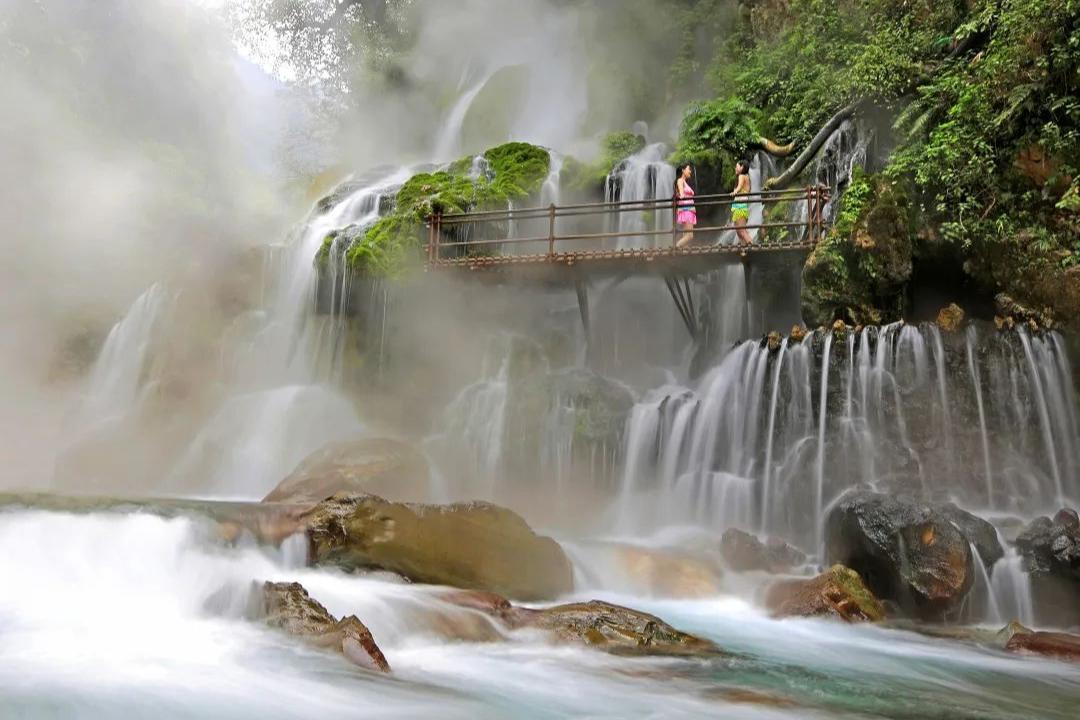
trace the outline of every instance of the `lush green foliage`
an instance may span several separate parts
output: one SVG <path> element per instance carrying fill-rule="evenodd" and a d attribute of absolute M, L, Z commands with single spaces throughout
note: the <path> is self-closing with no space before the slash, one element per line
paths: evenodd
<path fill-rule="evenodd" d="M 720 152 L 741 157 L 760 142 L 761 134 L 757 129 L 761 121 L 761 111 L 737 98 L 728 98 L 692 104 L 685 115 L 682 123 L 677 154 L 680 159 L 699 164 L 714 161 Z"/>
<path fill-rule="evenodd" d="M 1080 224 L 1077 180 L 1080 175 L 1080 0 L 756 0 L 709 70 L 715 99 L 689 109 L 683 124 L 679 148 L 689 155 L 731 152 L 731 144 L 743 141 L 727 111 L 743 107 L 755 130 L 779 140 L 805 144 L 836 110 L 858 100 L 861 114 L 879 120 L 878 133 L 894 151 L 881 168 L 894 185 L 908 187 L 919 214 L 922 242 L 942 243 L 963 260 L 975 278 L 993 289 L 1004 288 L 1042 303 L 1054 301 L 1031 282 L 1050 268 L 1064 269 L 1080 261 Z M 874 194 L 865 177 L 853 179 L 832 239 L 851 238 Z M 854 257 L 822 250 L 818 275 L 829 284 L 852 281 Z"/>
<path fill-rule="evenodd" d="M 618 163 L 642 150 L 646 144 L 645 138 L 641 135 L 626 131 L 616 131 L 605 136 L 602 142 L 602 154 L 600 163 L 605 169 L 605 173 L 609 172 Z"/>

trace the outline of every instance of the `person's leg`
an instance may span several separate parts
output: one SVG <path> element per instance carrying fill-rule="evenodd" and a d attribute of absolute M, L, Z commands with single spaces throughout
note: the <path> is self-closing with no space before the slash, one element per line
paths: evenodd
<path fill-rule="evenodd" d="M 739 219 L 735 221 L 737 235 L 739 238 L 741 243 L 747 245 L 752 244 L 752 237 L 746 229 L 747 219 Z"/>
<path fill-rule="evenodd" d="M 688 223 L 679 223 L 679 227 L 683 232 L 676 242 L 676 247 L 681 248 L 687 245 L 691 242 L 693 235 L 692 230 L 693 226 Z"/>

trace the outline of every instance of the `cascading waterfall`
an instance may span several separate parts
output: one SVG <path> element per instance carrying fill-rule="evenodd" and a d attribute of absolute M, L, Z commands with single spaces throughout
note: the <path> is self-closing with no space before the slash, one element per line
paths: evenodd
<path fill-rule="evenodd" d="M 101 421 L 126 415 L 135 408 L 143 384 L 152 347 L 160 327 L 161 318 L 168 310 L 170 299 L 167 289 L 162 284 L 154 284 L 137 298 L 124 316 L 110 331 L 92 369 L 79 407 L 75 414 L 77 426 L 83 427 Z"/>
<path fill-rule="evenodd" d="M 608 176 L 605 182 L 605 202 L 619 202 L 665 200 L 672 197 L 675 180 L 675 169 L 665 161 L 667 149 L 663 143 L 653 143 L 618 164 Z M 640 233 L 649 231 L 670 230 L 672 221 L 671 210 L 665 206 L 654 209 L 637 212 L 622 212 L 614 214 L 611 232 Z M 633 235 L 617 239 L 617 248 L 668 246 L 670 241 L 660 235 Z"/>
<path fill-rule="evenodd" d="M 945 337 L 934 327 L 898 323 L 837 340 L 831 332 L 816 332 L 799 343 L 784 342 L 774 351 L 756 342 L 744 342 L 701 381 L 697 388 L 661 388 L 648 395 L 633 411 L 627 432 L 622 493 L 657 497 L 660 512 L 650 503 L 619 499 L 618 508 L 649 507 L 645 517 L 621 516 L 619 527 L 649 529 L 648 521 L 700 523 L 718 530 L 733 524 L 785 537 L 808 548 L 818 549 L 824 513 L 833 498 L 848 488 L 864 482 L 885 491 L 911 492 L 987 510 L 1029 513 L 1050 511 L 1078 493 L 1072 419 L 1076 408 L 1062 398 L 1071 375 L 1055 334 L 1031 335 L 1027 332 L 983 335 L 979 353 L 971 350 L 980 332 Z M 754 488 L 754 508 L 749 517 L 701 504 L 701 482 L 719 483 L 717 472 L 745 478 Z M 986 433 L 1002 439 L 992 448 L 982 442 Z M 993 468 L 992 486 L 987 483 L 986 468 Z M 687 480 L 695 484 L 693 493 L 684 492 Z"/>

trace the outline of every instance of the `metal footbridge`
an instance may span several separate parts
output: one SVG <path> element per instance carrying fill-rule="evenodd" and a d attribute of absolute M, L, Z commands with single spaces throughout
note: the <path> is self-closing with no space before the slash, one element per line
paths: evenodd
<path fill-rule="evenodd" d="M 827 188 L 819 187 L 754 192 L 737 196 L 730 194 L 699 195 L 693 198 L 700 224 L 688 233 L 675 223 L 677 199 L 653 199 L 476 211 L 432 216 L 427 220 L 426 270 L 463 275 L 487 281 L 576 287 L 583 323 L 588 327 L 588 281 L 604 277 L 625 277 L 644 274 L 662 276 L 691 336 L 698 332 L 689 280 L 735 261 L 742 262 L 747 273 L 754 256 L 788 256 L 792 262 L 802 263 L 824 235 L 825 207 L 829 200 Z M 740 226 L 730 221 L 730 208 L 736 202 L 749 204 L 751 221 Z"/>

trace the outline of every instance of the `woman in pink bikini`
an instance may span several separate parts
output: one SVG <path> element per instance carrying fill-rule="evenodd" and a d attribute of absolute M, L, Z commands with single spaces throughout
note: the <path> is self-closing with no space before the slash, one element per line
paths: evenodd
<path fill-rule="evenodd" d="M 692 241 L 694 234 L 694 227 L 697 223 L 697 216 L 693 198 L 695 193 L 693 189 L 688 182 L 692 176 L 692 168 L 690 164 L 686 163 L 677 166 L 677 179 L 675 183 L 675 193 L 677 200 L 677 210 L 676 221 L 677 227 L 684 232 L 677 241 L 676 247 L 684 247 Z"/>

